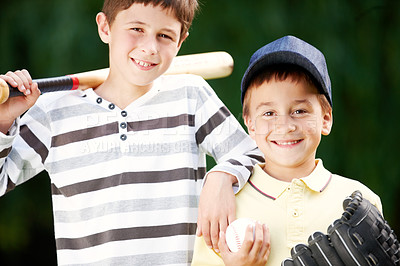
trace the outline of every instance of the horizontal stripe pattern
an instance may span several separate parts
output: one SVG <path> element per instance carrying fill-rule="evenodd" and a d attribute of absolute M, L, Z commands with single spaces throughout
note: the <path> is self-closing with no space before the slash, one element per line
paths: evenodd
<path fill-rule="evenodd" d="M 118 123 L 114 122 L 108 124 L 95 127 L 87 128 L 68 132 L 63 134 L 57 135 L 52 138 L 51 147 L 57 147 L 69 144 L 75 142 L 85 141 L 88 140 L 100 137 L 118 133 Z"/>
<path fill-rule="evenodd" d="M 14 190 L 14 189 L 16 186 L 12 181 L 10 178 L 8 178 L 8 182 L 7 186 L 6 193 L 12 190 Z"/>
<path fill-rule="evenodd" d="M 137 131 L 148 130 L 164 128 L 172 128 L 180 126 L 189 126 L 193 127 L 194 125 L 194 115 L 183 114 L 178 116 L 170 117 L 165 117 L 156 119 L 152 119 L 144 121 L 130 122 L 128 124 L 128 131 Z"/>
<path fill-rule="evenodd" d="M 119 213 L 141 212 L 148 211 L 167 210 L 181 208 L 197 208 L 198 200 L 197 196 L 188 195 L 190 196 L 163 197 L 161 198 L 141 199 L 121 200 L 117 202 L 109 202 L 92 207 L 73 211 L 57 211 L 55 219 L 56 223 L 75 223 L 83 221 L 88 221 L 98 216 L 100 212 L 102 215 L 107 216 Z"/>
<path fill-rule="evenodd" d="M 57 249 L 83 249 L 88 248 L 110 242 L 127 240 L 131 239 L 156 238 L 172 236 L 179 235 L 194 235 L 196 230 L 196 224 L 184 224 L 179 224 L 160 226 L 156 226 L 138 227 L 132 228 L 116 229 L 105 232 L 100 233 L 75 239 L 68 239 L 62 238 L 56 239 Z"/>
<path fill-rule="evenodd" d="M 203 125 L 202 125 L 196 133 L 196 140 L 197 144 L 199 144 L 203 142 L 206 136 L 207 136 L 225 120 L 230 114 L 229 110 L 224 106 L 223 106 Z"/>
<path fill-rule="evenodd" d="M 2 150 L 1 155 L 8 156 L 8 162 L 3 166 L 2 179 L 8 173 L 10 186 L 21 184 L 43 169 L 47 170 L 51 179 L 55 233 L 59 265 L 92 265 L 97 264 L 142 265 L 155 258 L 160 258 L 154 264 L 188 265 L 192 257 L 199 195 L 206 170 L 206 154 L 211 154 L 219 164 L 212 170 L 227 172 L 237 176 L 240 188 L 244 185 L 257 159 L 262 158 L 254 143 L 203 79 L 189 75 L 163 77 L 156 81 L 152 89 L 123 110 L 98 96 L 93 90 L 49 93 L 41 96 L 36 104 L 21 119 L 20 134 L 7 147 L 6 140 L 0 139 Z"/>
<path fill-rule="evenodd" d="M 176 251 L 178 252 L 160 253 L 150 254 L 133 256 L 121 257 L 117 259 L 110 259 L 102 261 L 97 262 L 92 264 L 87 264 L 87 266 L 110 265 L 129 265 L 134 260 L 136 265 L 185 265 L 190 264 L 190 261 L 186 259 L 193 256 L 193 252 L 183 251 Z"/>
<path fill-rule="evenodd" d="M 36 153 L 40 155 L 43 164 L 46 159 L 48 154 L 48 150 L 47 148 L 40 140 L 28 127 L 24 125 L 25 126 L 21 126 L 20 133 L 21 136 L 30 147 L 35 150 Z"/>
<path fill-rule="evenodd" d="M 177 165 L 174 169 L 182 166 L 179 160 L 187 160 L 192 157 L 194 161 L 198 156 L 198 147 L 193 143 L 189 141 L 182 141 L 174 143 L 135 143 L 123 145 L 118 143 L 119 139 L 117 135 L 110 143 L 106 140 L 93 143 L 86 143 L 74 145 L 80 151 L 79 155 L 72 156 L 64 149 L 60 149 L 54 152 L 60 155 L 57 161 L 47 163 L 47 168 L 51 174 L 61 174 L 64 172 L 71 172 L 76 169 L 85 168 L 96 171 L 97 173 L 98 169 L 93 169 L 96 164 L 106 164 L 113 168 L 110 162 L 121 160 L 121 158 L 127 160 L 135 156 L 135 163 L 144 166 L 133 170 L 145 168 L 146 164 L 151 164 L 150 159 L 154 159 L 155 156 L 162 157 L 170 157 L 170 160 L 175 160 L 169 165 Z M 119 169 L 131 170 L 129 166 L 121 166 Z M 164 163 L 164 160 L 159 160 L 159 167 Z M 165 171 L 165 168 L 160 168 L 159 171 Z"/>
<path fill-rule="evenodd" d="M 2 158 L 7 157 L 7 156 L 10 152 L 11 151 L 11 147 L 4 149 L 1 151 L 0 152 L 0 158 Z"/>
<path fill-rule="evenodd" d="M 188 179 L 197 181 L 198 179 L 202 179 L 205 173 L 205 168 L 199 171 L 195 171 L 189 168 L 183 168 L 181 169 L 175 169 L 167 171 L 155 171 L 143 172 L 123 173 L 99 179 L 82 182 L 65 186 L 60 188 L 56 188 L 54 184 L 52 184 L 54 193 L 60 195 L 62 190 L 62 195 L 68 197 L 76 195 L 82 193 L 93 192 L 99 190 L 128 184 L 149 183 L 170 182 L 183 179 Z"/>
<path fill-rule="evenodd" d="M 164 247 L 163 250 L 158 249 L 154 246 L 155 240 L 151 239 L 129 240 L 124 241 L 126 245 L 130 247 L 130 252 L 118 248 L 118 242 L 111 242 L 88 249 L 84 258 L 80 258 L 81 264 L 74 263 L 77 259 L 70 254 L 74 254 L 74 250 L 58 250 L 58 255 L 61 260 L 65 261 L 67 265 L 92 265 L 96 266 L 101 265 L 179 265 L 186 265 L 190 264 L 190 260 L 187 259 L 192 257 L 193 251 L 186 250 L 186 246 L 189 245 L 193 246 L 194 242 L 194 236 L 177 236 L 173 237 L 156 239 L 156 243 Z M 146 252 L 150 247 L 154 247 L 151 252 Z M 109 254 L 118 254 L 118 256 L 113 257 Z M 187 242 L 187 238 L 189 238 L 189 243 Z"/>

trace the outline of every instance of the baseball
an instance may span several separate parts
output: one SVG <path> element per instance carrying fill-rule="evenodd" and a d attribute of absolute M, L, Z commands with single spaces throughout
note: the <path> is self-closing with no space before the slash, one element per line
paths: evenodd
<path fill-rule="evenodd" d="M 247 226 L 252 224 L 253 228 L 253 235 L 254 233 L 255 227 L 255 223 L 252 219 L 246 218 L 238 218 L 238 219 L 231 223 L 228 227 L 226 231 L 226 241 L 228 246 L 231 251 L 232 252 L 236 252 L 240 249 L 244 239 Z"/>

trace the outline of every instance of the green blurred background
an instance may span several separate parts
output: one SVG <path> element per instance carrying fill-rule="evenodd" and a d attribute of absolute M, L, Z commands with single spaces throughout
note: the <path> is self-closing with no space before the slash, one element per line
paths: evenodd
<path fill-rule="evenodd" d="M 332 82 L 334 109 L 334 125 L 331 136 L 323 138 L 317 156 L 324 159 L 325 166 L 333 172 L 362 181 L 381 196 L 385 217 L 398 235 L 400 231 L 400 217 L 398 204 L 400 200 L 400 165 L 397 157 L 400 146 L 397 139 L 400 128 L 397 114 L 400 110 L 400 0 L 300 0 L 202 0 L 201 11 L 195 20 L 188 39 L 179 53 L 184 54 L 223 50 L 229 52 L 235 60 L 235 68 L 232 76 L 222 79 L 209 81 L 219 96 L 241 123 L 240 82 L 252 53 L 261 46 L 280 37 L 290 34 L 301 38 L 316 46 L 325 54 Z M 17 0 L 13 1 L 2 1 L 0 20 L 0 73 L 24 68 L 28 69 L 34 78 L 50 77 L 108 67 L 108 49 L 98 38 L 95 17 L 102 5 L 102 0 Z M 0 198 L 0 256 L 2 265 L 56 265 L 49 181 L 46 174 L 42 173 L 22 186 Z"/>

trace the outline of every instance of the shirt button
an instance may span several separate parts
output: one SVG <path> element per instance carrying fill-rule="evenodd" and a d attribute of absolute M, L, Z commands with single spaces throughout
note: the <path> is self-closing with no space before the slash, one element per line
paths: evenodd
<path fill-rule="evenodd" d="M 112 104 L 108 104 L 110 105 L 108 106 L 110 110 L 111 110 L 115 109 L 115 105 L 111 103 Z"/>
<path fill-rule="evenodd" d="M 122 111 L 121 114 L 124 118 L 125 117 L 127 116 L 127 112 L 126 111 Z"/>
<path fill-rule="evenodd" d="M 126 129 L 127 127 L 127 123 L 123 122 L 120 124 L 120 126 L 122 129 Z"/>
<path fill-rule="evenodd" d="M 128 138 L 127 137 L 125 134 L 122 134 L 120 137 L 121 140 L 124 141 Z"/>
<path fill-rule="evenodd" d="M 102 103 L 102 98 L 98 97 L 100 98 L 97 98 L 96 102 L 99 104 Z"/>
<path fill-rule="evenodd" d="M 292 212 L 293 217 L 299 217 L 299 215 L 300 215 L 298 210 L 293 210 L 293 214 Z"/>

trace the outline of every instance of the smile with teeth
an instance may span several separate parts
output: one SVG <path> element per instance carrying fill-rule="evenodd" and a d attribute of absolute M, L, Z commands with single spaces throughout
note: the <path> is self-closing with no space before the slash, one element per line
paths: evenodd
<path fill-rule="evenodd" d="M 156 65 L 151 63 L 146 62 L 136 59 L 133 60 L 139 65 L 145 67 L 149 67 L 153 65 Z"/>
<path fill-rule="evenodd" d="M 296 140 L 292 141 L 272 141 L 278 145 L 283 146 L 287 146 L 296 144 L 300 142 L 302 140 Z"/>

